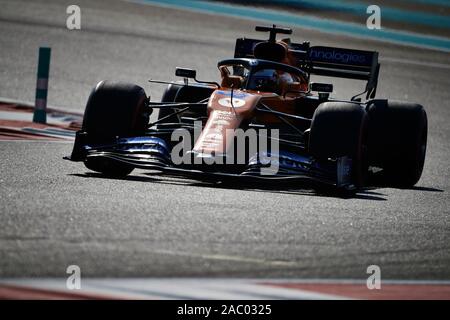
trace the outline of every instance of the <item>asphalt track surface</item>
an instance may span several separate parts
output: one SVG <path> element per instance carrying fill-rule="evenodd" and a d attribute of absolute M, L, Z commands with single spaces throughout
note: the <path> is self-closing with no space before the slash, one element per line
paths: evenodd
<path fill-rule="evenodd" d="M 82 164 L 63 161 L 62 157 L 70 153 L 72 143 L 0 141 L 0 277 L 64 277 L 67 265 L 78 264 L 84 276 L 109 277 L 170 277 L 186 276 L 209 277 L 334 278 L 366 279 L 366 267 L 373 264 L 381 266 L 383 279 L 450 279 L 450 174 L 449 170 L 450 112 L 450 58 L 448 53 L 333 35 L 296 28 L 292 37 L 294 41 L 310 40 L 315 44 L 342 46 L 380 51 L 382 66 L 378 96 L 418 102 L 425 106 L 429 116 L 429 144 L 423 177 L 414 189 L 374 188 L 347 199 L 316 193 L 306 187 L 272 189 L 255 186 L 250 190 L 238 186 L 212 186 L 190 181 L 149 176 L 137 169 L 127 180 L 108 179 L 88 172 Z M 82 31 L 68 31 L 65 27 L 67 3 L 59 1 L 8 1 L 0 0 L 0 96 L 30 101 L 34 99 L 38 46 L 52 46 L 49 104 L 72 110 L 82 111 L 90 89 L 101 79 L 122 79 L 142 85 L 157 101 L 164 87 L 147 84 L 147 78 L 173 80 L 175 66 L 186 66 L 198 69 L 198 78 L 217 80 L 216 62 L 233 55 L 235 37 L 266 37 L 253 31 L 256 22 L 116 1 L 101 2 L 77 1 L 82 9 Z M 358 90 L 353 82 L 339 82 L 337 96 L 348 96 Z"/>

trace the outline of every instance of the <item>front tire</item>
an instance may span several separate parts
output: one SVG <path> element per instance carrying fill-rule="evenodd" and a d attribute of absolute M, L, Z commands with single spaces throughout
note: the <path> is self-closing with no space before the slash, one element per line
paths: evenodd
<path fill-rule="evenodd" d="M 359 104 L 339 102 L 325 102 L 318 107 L 313 116 L 310 133 L 309 144 L 309 150 L 312 156 L 319 160 L 325 160 L 329 158 L 335 158 L 344 156 L 348 156 L 352 158 L 352 179 L 356 188 L 360 188 L 365 185 L 367 176 L 367 169 L 366 144 L 368 125 L 366 112 Z"/>
<path fill-rule="evenodd" d="M 114 142 L 117 137 L 127 137 L 144 135 L 149 121 L 150 112 L 147 106 L 147 97 L 143 88 L 133 84 L 121 82 L 101 81 L 92 91 L 89 97 L 85 110 L 82 127 L 82 131 L 87 132 L 87 141 L 91 144 L 106 144 Z M 125 176 L 132 172 L 134 168 L 128 165 L 106 159 L 92 158 L 87 157 L 84 163 L 88 169 L 110 176 Z"/>

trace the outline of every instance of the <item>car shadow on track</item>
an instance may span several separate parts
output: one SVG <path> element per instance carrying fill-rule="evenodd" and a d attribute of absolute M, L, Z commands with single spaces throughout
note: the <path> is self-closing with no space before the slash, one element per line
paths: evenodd
<path fill-rule="evenodd" d="M 344 192 L 338 192 L 335 188 L 311 183 L 273 182 L 260 182 L 256 187 L 255 183 L 241 183 L 237 184 L 231 182 L 201 181 L 178 177 L 169 177 L 151 173 L 144 173 L 144 175 L 129 175 L 125 177 L 114 177 L 106 176 L 102 174 L 93 172 L 87 172 L 83 174 L 69 174 L 69 175 L 78 177 L 96 179 L 107 179 L 156 183 L 175 185 L 183 185 L 195 187 L 202 187 L 233 190 L 243 190 L 247 191 L 299 195 L 310 196 L 329 197 L 343 199 L 356 199 L 380 201 L 387 201 L 386 195 L 375 191 L 371 188 L 364 189 L 356 193 Z"/>
<path fill-rule="evenodd" d="M 435 192 L 444 192 L 444 190 L 435 188 L 428 187 L 414 186 L 410 188 L 401 188 L 399 189 L 416 190 L 420 191 Z"/>
<path fill-rule="evenodd" d="M 397 185 L 393 185 L 385 182 L 385 181 L 382 175 L 381 177 L 376 177 L 371 179 L 369 182 L 371 186 L 376 189 L 383 188 L 388 188 L 402 190 L 422 191 L 427 192 L 444 192 L 444 190 L 436 188 L 431 187 L 415 186 L 410 187 L 406 186 Z"/>

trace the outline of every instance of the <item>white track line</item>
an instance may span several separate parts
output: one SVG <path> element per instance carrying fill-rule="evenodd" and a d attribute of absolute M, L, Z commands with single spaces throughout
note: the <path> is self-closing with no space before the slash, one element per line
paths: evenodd
<path fill-rule="evenodd" d="M 284 267 L 282 266 L 291 267 L 297 267 L 301 265 L 298 262 L 294 261 L 289 261 L 271 260 L 255 258 L 239 256 L 235 256 L 218 254 L 208 254 L 194 253 L 184 252 L 165 250 L 152 250 L 153 253 L 161 254 L 183 256 L 208 260 L 231 261 L 246 263 L 250 263 L 266 265 Z"/>
<path fill-rule="evenodd" d="M 94 278 L 82 279 L 80 290 L 67 290 L 65 278 L 48 278 L 46 279 L 8 279 L 0 280 L 0 284 L 10 285 L 27 288 L 51 290 L 67 293 L 96 295 L 130 299 L 199 299 L 212 300 L 216 299 L 225 300 L 256 300 L 265 299 L 269 300 L 286 299 L 347 299 L 347 297 L 296 289 L 294 290 L 286 288 L 272 287 L 261 284 L 261 282 L 270 282 L 269 279 L 260 280 L 220 279 L 197 279 L 193 278 L 153 279 L 138 278 L 124 279 L 102 279 Z"/>
<path fill-rule="evenodd" d="M 31 279 L 24 278 L 20 279 L 6 279 L 0 280 L 0 284 L 9 285 L 26 288 L 50 290 L 63 293 L 86 294 L 86 295 L 128 299 L 168 299 L 172 300 L 187 299 L 203 299 L 208 300 L 221 299 L 225 300 L 232 299 L 245 300 L 308 299 L 350 299 L 345 296 L 328 294 L 295 288 L 285 288 L 270 285 L 279 283 L 290 284 L 365 284 L 365 281 L 356 279 L 274 279 L 198 278 L 82 278 L 80 290 L 67 290 L 65 278 L 51 278 Z M 432 285 L 450 285 L 450 281 L 426 280 L 383 280 L 383 284 Z"/>

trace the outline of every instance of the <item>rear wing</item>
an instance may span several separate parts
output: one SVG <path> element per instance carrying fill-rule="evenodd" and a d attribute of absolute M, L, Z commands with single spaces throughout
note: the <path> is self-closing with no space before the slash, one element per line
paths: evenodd
<path fill-rule="evenodd" d="M 374 99 L 376 92 L 380 65 L 378 61 L 378 52 L 319 46 L 310 46 L 309 42 L 305 42 L 301 44 L 291 43 L 289 46 L 289 50 L 297 60 L 297 66 L 310 74 L 367 81 L 366 87 L 364 92 L 353 97 L 352 99 L 362 94 L 366 94 L 366 99 Z M 236 40 L 235 53 L 235 58 L 254 58 L 253 53 L 254 46 L 258 43 L 263 42 L 263 40 L 240 38 Z"/>

